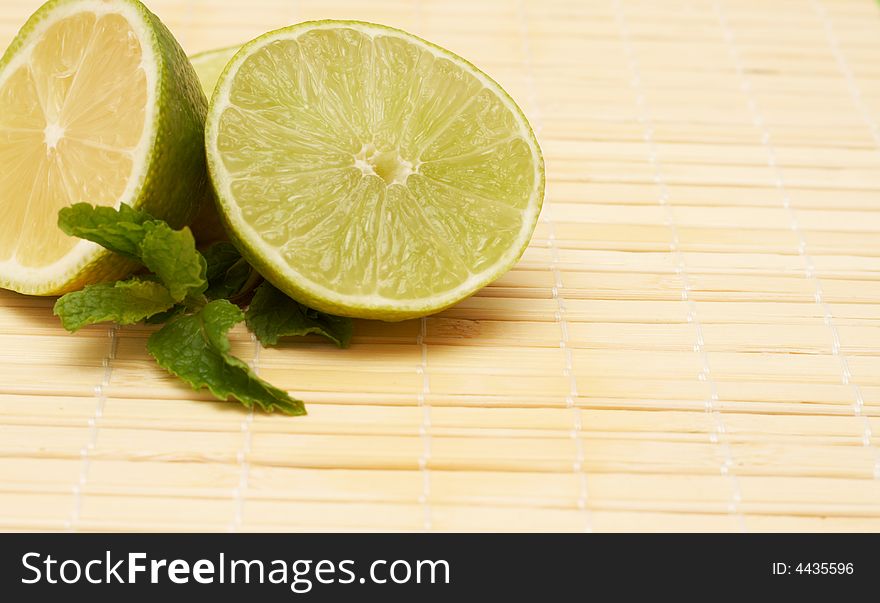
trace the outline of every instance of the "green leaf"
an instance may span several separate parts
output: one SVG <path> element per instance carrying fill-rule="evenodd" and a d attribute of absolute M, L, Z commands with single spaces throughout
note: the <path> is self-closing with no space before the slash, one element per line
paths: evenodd
<path fill-rule="evenodd" d="M 114 283 L 103 283 L 87 286 L 82 290 L 66 294 L 56 301 L 53 311 L 55 315 L 59 316 L 65 329 L 73 332 L 87 325 L 107 321 L 114 321 L 120 324 L 132 324 L 174 307 L 175 301 L 167 289 L 159 283 L 137 279 L 131 279 Z"/>
<path fill-rule="evenodd" d="M 188 227 L 175 231 L 162 221 L 154 224 L 147 224 L 146 231 L 140 245 L 141 260 L 146 267 L 156 274 L 167 287 L 175 301 L 181 301 L 189 294 L 203 293 L 207 287 L 205 260 L 195 247 L 195 241 Z"/>
<path fill-rule="evenodd" d="M 241 256 L 237 249 L 230 242 L 217 242 L 203 252 L 207 263 L 206 275 L 208 282 L 208 287 L 205 294 L 208 299 L 223 299 L 240 297 L 251 290 L 262 278 Z"/>
<path fill-rule="evenodd" d="M 149 324 L 154 325 L 163 324 L 186 310 L 186 306 L 182 304 L 177 304 L 167 310 L 146 318 L 144 320 L 144 324 Z"/>
<path fill-rule="evenodd" d="M 147 347 L 160 366 L 187 382 L 195 389 L 208 388 L 214 396 L 222 400 L 233 397 L 249 408 L 253 408 L 255 404 L 267 412 L 278 411 L 290 415 L 302 415 L 306 413 L 303 403 L 261 379 L 241 360 L 231 355 L 228 331 L 245 318 L 242 311 L 235 305 L 225 300 L 214 300 L 194 313 L 177 317 L 149 337 Z"/>
<path fill-rule="evenodd" d="M 150 215 L 124 204 L 117 210 L 110 207 L 94 207 L 86 203 L 78 203 L 68 207 L 62 208 L 59 212 L 58 225 L 62 231 L 69 235 L 89 240 L 117 253 L 136 260 L 140 261 L 140 244 L 145 232 L 144 223 L 155 222 Z"/>
<path fill-rule="evenodd" d="M 348 347 L 352 336 L 353 326 L 350 318 L 330 315 L 309 308 L 288 297 L 269 283 L 264 281 L 257 289 L 246 314 L 247 325 L 264 346 L 275 346 L 281 336 L 301 336 L 311 334 L 321 335 L 335 343 L 340 348 Z"/>
<path fill-rule="evenodd" d="M 216 280 L 221 279 L 226 272 L 230 268 L 241 259 L 241 255 L 237 249 L 232 243 L 226 241 L 222 241 L 214 244 L 201 251 L 207 263 L 206 277 L 210 284 L 213 284 Z"/>
<path fill-rule="evenodd" d="M 174 230 L 163 221 L 154 219 L 148 214 L 123 204 L 118 209 L 79 203 L 60 210 L 58 224 L 65 233 L 95 242 L 110 250 L 140 262 L 155 274 L 167 288 L 176 303 L 182 301 L 189 295 L 200 295 L 207 288 L 205 260 L 196 249 L 194 239 L 188 228 Z"/>

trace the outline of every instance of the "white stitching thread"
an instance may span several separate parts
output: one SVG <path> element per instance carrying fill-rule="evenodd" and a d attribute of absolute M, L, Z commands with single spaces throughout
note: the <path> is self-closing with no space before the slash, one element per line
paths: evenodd
<path fill-rule="evenodd" d="M 869 128 L 876 145 L 880 148 L 880 127 L 872 117 L 865 104 L 860 88 L 841 48 L 832 22 L 822 3 L 816 0 L 812 0 L 812 6 L 822 21 L 831 50 L 839 69 L 846 80 L 849 93 L 852 97 L 860 116 Z"/>
<path fill-rule="evenodd" d="M 240 466 L 239 484 L 233 489 L 233 518 L 228 528 L 229 532 L 236 532 L 241 528 L 243 521 L 243 513 L 246 500 L 246 493 L 249 487 L 250 479 L 250 468 L 249 457 L 252 449 L 253 437 L 252 425 L 255 417 L 255 408 L 251 406 L 245 418 L 240 424 L 240 430 L 242 434 L 242 445 L 236 455 L 236 459 Z M 251 366 L 255 374 L 259 375 L 260 360 L 262 345 L 253 333 L 250 333 L 251 338 L 254 348 Z M 291 5 L 292 20 L 295 24 L 298 14 L 299 8 L 297 0 L 292 0 Z"/>
<path fill-rule="evenodd" d="M 841 366 L 842 384 L 851 386 L 854 396 L 854 415 L 863 421 L 863 430 L 862 442 L 864 446 L 872 446 L 872 433 L 868 417 L 863 414 L 864 402 L 862 393 L 858 385 L 852 379 L 847 360 L 842 351 L 839 334 L 829 305 L 825 300 L 821 282 L 816 273 L 813 260 L 808 250 L 806 239 L 797 219 L 797 212 L 793 205 L 777 160 L 776 149 L 743 64 L 736 42 L 736 38 L 720 2 L 715 0 L 713 4 L 717 18 L 723 30 L 726 44 L 740 82 L 740 89 L 746 97 L 753 124 L 761 133 L 761 142 L 766 151 L 768 164 L 774 175 L 774 185 L 781 195 L 784 207 L 789 217 L 790 228 L 798 238 L 798 252 L 804 264 L 804 274 L 814 287 L 814 300 L 822 311 L 824 323 L 830 330 L 832 354 L 837 357 Z M 880 475 L 880 457 L 878 457 L 874 470 L 875 477 Z"/>
<path fill-rule="evenodd" d="M 118 326 L 114 325 L 108 329 L 107 334 L 109 340 L 107 353 L 102 360 L 103 371 L 102 380 L 94 389 L 97 401 L 93 415 L 88 421 L 89 432 L 86 443 L 80 451 L 81 461 L 81 467 L 77 483 L 72 487 L 73 497 L 73 507 L 69 518 L 65 523 L 65 529 L 69 531 L 76 531 L 81 515 L 82 499 L 82 492 L 88 480 L 91 463 L 91 454 L 97 444 L 99 428 L 99 423 L 103 416 L 107 398 L 105 389 L 109 386 L 112 376 L 112 362 L 116 356 L 118 344 Z"/>
<path fill-rule="evenodd" d="M 417 397 L 418 405 L 422 410 L 422 417 L 418 432 L 422 447 L 422 451 L 418 460 L 418 465 L 422 481 L 422 490 L 418 500 L 423 510 L 423 531 L 431 531 L 433 527 L 433 512 L 431 504 L 431 474 L 429 466 L 432 454 L 431 427 L 431 406 L 426 397 L 430 394 L 430 382 L 428 374 L 428 349 L 426 341 L 427 335 L 427 317 L 421 317 L 419 325 L 419 332 L 416 341 L 420 349 L 420 362 L 416 373 L 422 377 L 421 389 Z M 414 17 L 419 35 L 424 35 L 424 21 L 423 6 L 421 0 L 413 0 Z"/>
<path fill-rule="evenodd" d="M 816 0 L 812 0 L 812 6 L 822 21 L 831 50 L 840 71 L 846 80 L 849 93 L 862 119 L 868 127 L 876 147 L 880 151 L 880 127 L 871 115 L 866 106 L 860 89 L 851 68 L 840 46 L 833 24 L 822 3 Z M 826 313 L 826 324 L 832 329 L 832 346 L 842 365 L 843 377 L 843 383 L 851 385 L 855 394 L 854 414 L 862 419 L 864 424 L 863 441 L 863 446 L 873 446 L 873 434 L 869 418 L 864 412 L 864 400 L 860 387 L 852 381 L 851 374 L 846 357 L 840 351 L 840 341 L 837 330 L 832 321 L 831 315 L 825 303 Z M 880 479 L 880 453 L 877 453 L 873 469 L 873 475 L 874 479 Z M 817 293 L 821 296 L 821 288 Z"/>
<path fill-rule="evenodd" d="M 588 479 L 583 467 L 585 458 L 582 436 L 582 411 L 574 402 L 579 396 L 576 377 L 573 368 L 573 356 L 571 348 L 565 301 L 560 293 L 564 286 L 559 267 L 559 256 L 556 238 L 556 230 L 550 203 L 546 202 L 543 210 L 544 220 L 549 230 L 547 244 L 551 254 L 551 268 L 554 281 L 550 291 L 557 308 L 553 315 L 560 329 L 560 338 L 559 345 L 563 355 L 564 363 L 562 374 L 569 380 L 569 392 L 565 399 L 566 408 L 570 409 L 572 414 L 572 428 L 570 433 L 575 449 L 575 459 L 572 464 L 572 470 L 579 480 L 578 496 L 576 502 L 577 508 L 583 513 L 584 519 L 583 531 L 593 532 L 593 519 L 589 504 Z M 543 126 L 542 117 L 534 80 L 532 54 L 529 39 L 529 28 L 524 3 L 520 0 L 518 10 L 525 76 L 528 87 L 528 98 L 532 111 L 535 133 L 540 134 Z"/>
<path fill-rule="evenodd" d="M 417 344 L 420 348 L 421 361 L 416 373 L 422 376 L 422 386 L 418 396 L 418 404 L 422 411 L 422 419 L 419 429 L 419 436 L 422 443 L 422 452 L 418 460 L 418 464 L 422 479 L 422 492 L 418 499 L 423 508 L 423 529 L 429 532 L 432 528 L 432 510 L 430 501 L 431 491 L 431 479 L 429 465 L 431 457 L 431 408 L 426 398 L 430 391 L 430 386 L 427 365 L 427 345 L 425 341 L 427 334 L 427 320 L 424 316 L 420 321 L 420 331 L 417 337 Z"/>
<path fill-rule="evenodd" d="M 240 529 L 243 522 L 243 514 L 247 490 L 249 489 L 250 470 L 249 456 L 251 452 L 253 437 L 252 424 L 254 420 L 255 410 L 252 406 L 240 424 L 240 430 L 242 434 L 242 444 L 236 456 L 236 460 L 240 467 L 239 482 L 233 491 L 233 518 L 228 528 L 229 532 L 236 532 Z M 262 346 L 254 334 L 250 336 L 254 347 L 253 358 L 251 366 L 255 374 L 259 375 L 259 363 Z"/>
<path fill-rule="evenodd" d="M 654 126 L 647 107 L 647 102 L 642 83 L 640 66 L 631 42 L 631 36 L 621 0 L 612 0 L 614 14 L 630 73 L 629 84 L 635 95 L 638 113 L 637 120 L 644 130 L 643 138 L 648 148 L 648 159 L 653 171 L 653 181 L 659 191 L 659 202 L 664 212 L 664 222 L 671 232 L 670 250 L 675 260 L 675 271 L 682 281 L 681 299 L 687 306 L 687 322 L 695 327 L 695 343 L 693 348 L 700 358 L 703 367 L 698 376 L 699 380 L 707 383 L 711 392 L 705 403 L 705 410 L 713 420 L 714 429 L 709 435 L 709 441 L 720 446 L 723 458 L 719 472 L 729 480 L 731 491 L 730 500 L 727 506 L 728 513 L 735 515 L 740 532 L 746 531 L 745 521 L 740 506 L 742 499 L 741 487 L 734 471 L 734 463 L 729 444 L 724 437 L 727 431 L 720 409 L 717 386 L 712 373 L 701 324 L 695 303 L 690 294 L 691 284 L 680 242 L 672 208 L 669 202 L 669 195 L 654 137 Z"/>

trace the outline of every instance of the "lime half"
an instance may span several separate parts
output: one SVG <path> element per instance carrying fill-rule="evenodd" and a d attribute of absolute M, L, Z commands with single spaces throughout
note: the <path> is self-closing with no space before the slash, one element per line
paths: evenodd
<path fill-rule="evenodd" d="M 225 67 L 229 60 L 239 50 L 240 46 L 228 47 L 201 52 L 190 56 L 190 60 L 194 68 L 204 93 L 206 97 L 210 98 L 217 82 Z"/>
<path fill-rule="evenodd" d="M 95 245 L 66 235 L 56 225 L 59 208 L 80 202 L 116 207 L 123 203 L 139 207 L 180 227 L 190 220 L 207 185 L 203 144 L 203 125 L 207 104 L 192 68 L 179 45 L 157 17 L 135 0 L 54 0 L 44 5 L 27 21 L 0 61 L 0 286 L 29 294 L 56 294 L 80 288 L 86 283 L 122 277 L 134 267 L 130 262 Z"/>
<path fill-rule="evenodd" d="M 327 312 L 357 317 L 397 320 L 434 313 L 468 296 L 511 268 L 529 243 L 542 203 L 544 187 L 543 162 L 538 144 L 525 116 L 500 86 L 473 65 L 450 52 L 403 31 L 364 22 L 322 21 L 304 23 L 265 34 L 241 47 L 226 67 L 213 94 L 206 125 L 206 146 L 210 173 L 223 217 L 242 252 L 272 283 L 300 302 Z"/>

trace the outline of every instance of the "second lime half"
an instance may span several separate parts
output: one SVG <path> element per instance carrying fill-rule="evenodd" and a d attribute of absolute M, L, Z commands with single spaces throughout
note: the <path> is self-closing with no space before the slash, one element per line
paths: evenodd
<path fill-rule="evenodd" d="M 544 190 L 543 163 L 538 143 L 523 113 L 497 83 L 459 56 L 400 30 L 363 22 L 322 21 L 304 23 L 265 34 L 243 46 L 225 67 L 212 98 L 206 128 L 206 145 L 210 171 L 220 210 L 232 237 L 251 263 L 276 286 L 303 303 L 326 312 L 357 317 L 397 320 L 434 313 L 468 296 L 511 268 L 527 246 L 540 211 Z"/>

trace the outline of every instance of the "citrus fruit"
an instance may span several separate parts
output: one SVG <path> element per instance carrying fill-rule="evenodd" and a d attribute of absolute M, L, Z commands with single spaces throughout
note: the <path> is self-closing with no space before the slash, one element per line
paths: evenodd
<path fill-rule="evenodd" d="M 157 17 L 135 0 L 54 0 L 45 4 L 28 20 L 0 60 L 0 188 L 0 286 L 29 294 L 57 294 L 81 288 L 86 283 L 122 277 L 134 267 L 127 261 L 89 242 L 66 236 L 56 225 L 59 208 L 78 202 L 117 207 L 123 202 L 180 226 L 188 222 L 203 195 L 207 183 L 203 143 L 203 125 L 207 104 L 191 65 L 179 45 Z"/>
<path fill-rule="evenodd" d="M 434 313 L 473 293 L 511 268 L 527 246 L 541 207 L 544 189 L 543 161 L 537 141 L 523 113 L 500 86 L 473 65 L 450 52 L 403 31 L 360 21 L 319 21 L 299 24 L 263 35 L 243 46 L 227 64 L 214 92 L 206 120 L 206 142 L 209 170 L 221 213 L 239 249 L 266 278 L 297 301 L 326 312 L 356 317 L 397 320 Z"/>

